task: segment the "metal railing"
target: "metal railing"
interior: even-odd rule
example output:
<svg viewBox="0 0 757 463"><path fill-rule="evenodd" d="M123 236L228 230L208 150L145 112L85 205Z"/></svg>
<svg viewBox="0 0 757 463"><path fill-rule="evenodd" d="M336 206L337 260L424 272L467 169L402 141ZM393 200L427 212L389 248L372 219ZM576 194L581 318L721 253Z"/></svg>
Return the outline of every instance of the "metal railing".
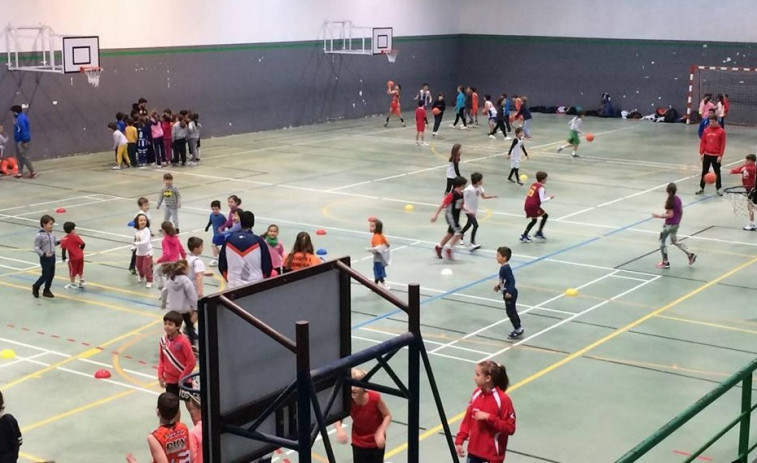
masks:
<svg viewBox="0 0 757 463"><path fill-rule="evenodd" d="M752 376L757 367L757 358L749 364L734 374L666 424L615 462L618 463L630 463L638 460L657 445L722 396L736 386L741 385L741 413L718 432L708 441L684 460L685 463L692 462L734 427L739 424L738 453L732 462L736 463L747 463L748 455L757 447L757 443L749 445L750 421L752 412L757 408L757 404L752 405Z"/></svg>

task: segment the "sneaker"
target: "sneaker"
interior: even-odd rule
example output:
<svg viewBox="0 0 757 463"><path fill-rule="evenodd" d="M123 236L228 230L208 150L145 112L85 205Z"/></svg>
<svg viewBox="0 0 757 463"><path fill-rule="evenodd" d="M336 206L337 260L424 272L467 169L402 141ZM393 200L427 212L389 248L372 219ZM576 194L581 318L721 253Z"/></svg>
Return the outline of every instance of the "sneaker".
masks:
<svg viewBox="0 0 757 463"><path fill-rule="evenodd" d="M562 152L564 148L561 146L557 148L556 153L560 153Z"/></svg>
<svg viewBox="0 0 757 463"><path fill-rule="evenodd" d="M120 170L121 168L121 166L119 165L115 165L117 166L113 166L112 169L113 170Z"/></svg>
<svg viewBox="0 0 757 463"><path fill-rule="evenodd" d="M402 127L406 127L406 123L402 122Z"/></svg>
<svg viewBox="0 0 757 463"><path fill-rule="evenodd" d="M138 276L137 281L139 283L143 282L142 281L142 277L140 276Z"/></svg>
<svg viewBox="0 0 757 463"><path fill-rule="evenodd" d="M420 142L418 141L416 141L416 145L419 146L420 146Z"/></svg>
<svg viewBox="0 0 757 463"><path fill-rule="evenodd" d="M386 282L382 282L378 285L387 290L388 290L392 289L391 288Z"/></svg>
<svg viewBox="0 0 757 463"><path fill-rule="evenodd" d="M23 177L24 176L20 173L18 173L13 176L18 179L19 179Z"/></svg>
<svg viewBox="0 0 757 463"><path fill-rule="evenodd" d="M135 269L131 268L133 269L129 269L130 273L133 275L137 275L137 273L136 269Z"/></svg>
<svg viewBox="0 0 757 463"><path fill-rule="evenodd" d="M159 164L157 165L156 166L157 169L161 169L163 166Z"/></svg>
<svg viewBox="0 0 757 463"><path fill-rule="evenodd" d="M657 264L656 263L656 268L663 269L670 269L670 263L668 262L662 261Z"/></svg>
<svg viewBox="0 0 757 463"><path fill-rule="evenodd" d="M215 267L218 265L218 261L214 259L208 264L210 265L208 266Z"/></svg>
<svg viewBox="0 0 757 463"><path fill-rule="evenodd" d="M422 146L429 146L429 144L425 142L424 143L423 141Z"/></svg>
<svg viewBox="0 0 757 463"><path fill-rule="evenodd" d="M53 298L55 297L52 292L48 289L44 289L42 294L44 298L45 297L49 298Z"/></svg>
<svg viewBox="0 0 757 463"><path fill-rule="evenodd" d="M508 136L506 136L505 139L507 141L512 140L512 137Z"/></svg>
<svg viewBox="0 0 757 463"><path fill-rule="evenodd" d="M454 260L454 256L453 249L451 248L447 248L445 254L447 259L450 260Z"/></svg>
<svg viewBox="0 0 757 463"><path fill-rule="evenodd" d="M514 330L510 333L508 334L508 338L511 339L516 339L520 337L524 334L524 330L521 326L521 328Z"/></svg>
<svg viewBox="0 0 757 463"><path fill-rule="evenodd" d="M757 231L757 226L754 225L756 224L749 224L745 226L744 225L743 230L748 231Z"/></svg>
<svg viewBox="0 0 757 463"><path fill-rule="evenodd" d="M457 244L460 245L465 245L464 237L460 237L462 238L459 240Z"/></svg>
<svg viewBox="0 0 757 463"><path fill-rule="evenodd" d="M32 290L33 297L38 298L39 298L39 288L33 285Z"/></svg>
<svg viewBox="0 0 757 463"><path fill-rule="evenodd" d="M534 236L534 237L539 239L546 240L546 238L542 232L536 232Z"/></svg>
<svg viewBox="0 0 757 463"><path fill-rule="evenodd" d="M28 178L33 179L37 177L38 175L37 171L34 171L30 173Z"/></svg>
<svg viewBox="0 0 757 463"><path fill-rule="evenodd" d="M145 287L149 289L150 288L152 287L152 282L147 282L145 286Z"/></svg>
<svg viewBox="0 0 757 463"><path fill-rule="evenodd" d="M473 252L481 248L481 246L479 245L474 244L469 248L470 252Z"/></svg>
<svg viewBox="0 0 757 463"><path fill-rule="evenodd" d="M696 254L692 253L688 256L688 259L689 265L693 265L695 263L697 256Z"/></svg>
<svg viewBox="0 0 757 463"><path fill-rule="evenodd" d="M70 289L69 290L73 289L77 289L79 287L74 283L69 283L71 284L67 284L63 287L66 289Z"/></svg>
<svg viewBox="0 0 757 463"><path fill-rule="evenodd" d="M491 134L487 137L490 139L495 139L497 138L493 135Z"/></svg>
<svg viewBox="0 0 757 463"><path fill-rule="evenodd" d="M432 132L432 136L435 137L437 136L437 132Z"/></svg>
<svg viewBox="0 0 757 463"><path fill-rule="evenodd" d="M519 240L522 242L526 243L530 243L532 241L530 237L528 235L522 234L524 235L521 235Z"/></svg>
<svg viewBox="0 0 757 463"><path fill-rule="evenodd" d="M78 283L78 288L83 289L85 288L85 282L84 280L80 280L79 285Z"/></svg>
<svg viewBox="0 0 757 463"><path fill-rule="evenodd" d="M443 258L442 253L442 247L437 244L437 245L434 246L434 249L439 259L441 259Z"/></svg>
<svg viewBox="0 0 757 463"><path fill-rule="evenodd" d="M523 182L519 181L517 181L517 184L521 186L525 185L524 184Z"/></svg>
<svg viewBox="0 0 757 463"><path fill-rule="evenodd" d="M576 153L571 153L571 157L575 158L579 158L580 156Z"/></svg>
<svg viewBox="0 0 757 463"><path fill-rule="evenodd" d="M717 189L716 191L717 195L722 196L725 194L723 192L722 189Z"/></svg>
<svg viewBox="0 0 757 463"><path fill-rule="evenodd" d="M453 124L451 122L448 126L448 127L453 128L457 127Z"/></svg>
<svg viewBox="0 0 757 463"><path fill-rule="evenodd" d="M704 193L704 190L700 188L699 190L695 191L694 195L700 195Z"/></svg>
<svg viewBox="0 0 757 463"><path fill-rule="evenodd" d="M468 126L465 126L465 125L461 127L461 130L467 130L468 128Z"/></svg>
<svg viewBox="0 0 757 463"><path fill-rule="evenodd" d="M516 183L516 181L509 177L508 178L507 180L512 183Z"/></svg>

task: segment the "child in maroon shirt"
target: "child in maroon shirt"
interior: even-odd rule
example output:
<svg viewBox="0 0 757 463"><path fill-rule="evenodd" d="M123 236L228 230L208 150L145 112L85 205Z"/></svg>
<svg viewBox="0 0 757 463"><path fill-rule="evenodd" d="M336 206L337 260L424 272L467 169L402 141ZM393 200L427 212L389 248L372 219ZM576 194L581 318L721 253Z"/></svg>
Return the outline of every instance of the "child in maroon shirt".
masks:
<svg viewBox="0 0 757 463"><path fill-rule="evenodd" d="M79 235L75 232L75 223L71 222L65 222L63 226L66 236L61 239L60 244L62 251L62 260L66 261L68 253L68 265L69 269L70 283L65 286L66 289L72 289L77 288L75 281L76 277L79 276L79 281L78 288L83 288L85 283L83 276L84 259L83 258L83 251L85 244Z"/></svg>

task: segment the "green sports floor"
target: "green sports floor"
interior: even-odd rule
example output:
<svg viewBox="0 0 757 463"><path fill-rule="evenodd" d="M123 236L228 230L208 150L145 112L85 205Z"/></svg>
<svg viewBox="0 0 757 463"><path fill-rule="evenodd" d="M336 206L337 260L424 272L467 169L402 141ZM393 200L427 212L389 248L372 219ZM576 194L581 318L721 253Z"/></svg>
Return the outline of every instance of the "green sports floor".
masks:
<svg viewBox="0 0 757 463"><path fill-rule="evenodd" d="M465 131L444 127L428 147L415 146L413 127L383 126L379 117L204 140L201 165L171 170L183 197L180 237L199 236L210 242L204 230L211 201L236 193L257 216L256 232L262 233L270 223L278 223L285 248L304 229L330 257L349 255L356 270L371 276L367 216L380 217L393 249L393 263L387 270L392 291L404 299L408 282L421 284L423 333L454 432L473 388L474 363L490 357L506 365L511 381L510 393L518 415L518 430L509 443L507 462L611 462L757 355L757 292L754 288L757 234L741 230L745 218L735 216L728 201L708 187L705 196L695 196L699 174L696 126L588 118L583 125L597 140L582 144L578 160L554 151L567 135L567 116L536 115L527 148L531 156L520 168L532 180L537 170L549 171L548 192L557 196L544 207L550 214L545 241L526 244L517 241L526 223L522 210L526 188L507 182L509 141L487 139L483 126ZM23 461L116 462L132 451L140 461L150 461L144 437L155 427L157 341L163 329L156 290L147 290L127 270L131 230L127 227L141 195L155 203L165 169L111 170L112 154L105 152L37 163L40 176L34 180L3 178L0 204L0 349L12 349L16 357L0 359L0 384L9 412L16 416L24 432ZM442 198L448 152L456 142L463 143L462 175L481 172L487 192L500 198L480 201L479 252L458 249L455 261L437 260L433 248L447 226L428 220ZM85 243L87 289L66 290L66 265L58 262L53 299L33 299L30 288L38 273L37 257L31 250L41 214L54 214L59 235L64 221L74 221ZM737 415L741 392L736 389L658 447L642 461L675 463L706 440ZM407 321L376 295L355 284L352 294L353 352L405 331ZM660 220L650 218L663 207L667 182L676 181L685 207L680 236L699 259L689 267L684 254L671 246L671 269L657 270ZM506 339L510 328L501 299L491 290L498 269L493 250L502 245L511 246L525 336L515 343ZM449 461L430 393L423 383L421 462ZM394 418L388 434L386 462L405 462L406 404L387 396ZM755 149L752 129L729 126L725 165L735 165ZM734 431L706 452L707 461L731 461L738 440ZM350 447L335 445L339 462L351 462ZM206 294L223 288L220 278L206 278ZM321 442L314 447L314 461L325 461ZM99 368L111 371L111 379L94 379ZM725 176L725 185L738 185L738 176ZM281 453L277 461L296 461L296 456ZM565 296L566 288L578 288L578 296Z"/></svg>

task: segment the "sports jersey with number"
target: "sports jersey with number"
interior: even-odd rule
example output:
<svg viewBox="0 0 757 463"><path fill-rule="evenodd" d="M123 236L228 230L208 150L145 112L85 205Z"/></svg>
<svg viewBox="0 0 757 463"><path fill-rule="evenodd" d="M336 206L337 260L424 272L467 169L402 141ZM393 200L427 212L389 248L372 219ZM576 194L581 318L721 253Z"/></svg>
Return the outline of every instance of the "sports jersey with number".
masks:
<svg viewBox="0 0 757 463"><path fill-rule="evenodd" d="M186 426L182 423L172 423L174 424L162 426L155 430L152 434L162 447L166 455L168 463L191 463L191 452L190 447L189 432Z"/></svg>
<svg viewBox="0 0 757 463"><path fill-rule="evenodd" d="M527 193L524 206L527 210L530 208L539 208L541 205L541 199L539 193L539 189L543 188L543 185L539 182L534 182L530 187Z"/></svg>

